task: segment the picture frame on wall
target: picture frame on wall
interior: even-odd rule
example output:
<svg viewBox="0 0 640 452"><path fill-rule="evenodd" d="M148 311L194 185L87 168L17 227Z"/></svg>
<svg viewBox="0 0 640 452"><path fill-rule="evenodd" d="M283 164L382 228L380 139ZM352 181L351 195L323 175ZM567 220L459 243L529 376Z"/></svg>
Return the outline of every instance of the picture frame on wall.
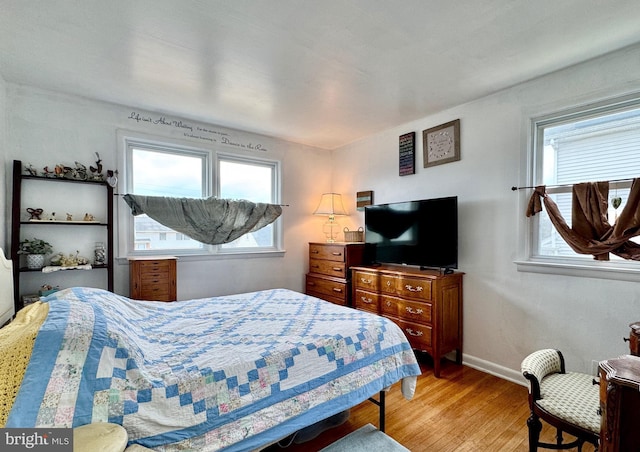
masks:
<svg viewBox="0 0 640 452"><path fill-rule="evenodd" d="M460 119L448 122L432 128L427 129L423 131L423 164L424 168L452 162L460 160Z"/></svg>
<svg viewBox="0 0 640 452"><path fill-rule="evenodd" d="M399 136L399 175L403 176L415 174L415 132L410 132Z"/></svg>

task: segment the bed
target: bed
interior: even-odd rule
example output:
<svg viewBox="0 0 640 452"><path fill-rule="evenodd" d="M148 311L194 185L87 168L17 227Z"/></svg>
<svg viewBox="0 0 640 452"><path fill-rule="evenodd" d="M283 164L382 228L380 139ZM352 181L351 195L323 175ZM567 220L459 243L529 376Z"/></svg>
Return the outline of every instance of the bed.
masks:
<svg viewBox="0 0 640 452"><path fill-rule="evenodd" d="M98 422L110 422L124 426L130 442L161 451L193 450L206 451L222 450L235 451L255 450L362 402L397 383L406 398L411 399L420 370L410 346L400 328L385 318L337 305L286 289L274 289L235 295L167 303L132 300L101 289L75 287L58 292L26 308L32 319L42 318L15 401L10 406L5 427L75 427ZM21 321L33 330L34 321Z"/></svg>

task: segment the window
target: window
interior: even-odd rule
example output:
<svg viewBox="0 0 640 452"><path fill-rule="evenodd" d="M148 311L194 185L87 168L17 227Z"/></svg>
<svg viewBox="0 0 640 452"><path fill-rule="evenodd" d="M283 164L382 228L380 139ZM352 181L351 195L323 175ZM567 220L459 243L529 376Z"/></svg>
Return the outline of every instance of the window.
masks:
<svg viewBox="0 0 640 452"><path fill-rule="evenodd" d="M277 172L277 166L275 162L241 159L230 156L220 155L218 159L219 179L219 193L221 198L240 199L246 199L254 202L275 203L278 198L276 190ZM274 223L271 224L257 231L244 235L230 243L221 245L221 250L226 252L233 249L270 248L275 247L276 239L274 232Z"/></svg>
<svg viewBox="0 0 640 452"><path fill-rule="evenodd" d="M215 196L222 198L245 199L255 202L279 203L279 162L225 154L176 144L167 144L151 139L123 137L126 169L126 192L139 195L200 198ZM247 234L228 244L214 246L201 243L166 227L144 215L131 218L131 223L124 229L129 231L124 253L143 254L164 254L168 252L179 255L198 254L226 254L277 251L280 244L280 222L276 221L268 226L252 233Z"/></svg>
<svg viewBox="0 0 640 452"><path fill-rule="evenodd" d="M571 225L572 184L591 181L611 181L609 193L609 223L614 224L617 213L624 207L630 186L629 178L640 177L640 99L629 98L537 119L532 122L533 148L533 167L531 185L546 185L549 196L555 201L567 223ZM611 263L596 263L592 256L575 253L560 236L544 211L531 219L529 255L532 260L571 263L590 266L612 266ZM612 254L610 261L616 265L640 270L640 263L626 261ZM622 198L622 203L618 209L614 208L614 198Z"/></svg>

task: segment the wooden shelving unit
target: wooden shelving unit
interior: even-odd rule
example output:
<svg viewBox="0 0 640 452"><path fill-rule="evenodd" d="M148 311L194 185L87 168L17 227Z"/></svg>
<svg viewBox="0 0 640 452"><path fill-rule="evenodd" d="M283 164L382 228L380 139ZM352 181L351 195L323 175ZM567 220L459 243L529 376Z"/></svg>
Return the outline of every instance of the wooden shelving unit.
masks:
<svg viewBox="0 0 640 452"><path fill-rule="evenodd" d="M96 270L107 270L107 290L113 291L114 283L114 263L113 252L114 248L113 233L114 216L113 207L113 188L104 181L82 180L28 175L24 174L22 162L14 159L13 164L12 199L11 255L13 263L14 300L16 312L23 307L21 298L20 277L22 273L37 272L41 270L34 270L19 266L19 244L22 239L22 229L26 226L36 228L60 227L64 226L73 228L100 227L105 228L106 232L105 242L107 249L107 258L105 264L91 266ZM82 221L21 221L21 213L24 208L22 204L22 194L23 186L31 181L39 181L47 183L71 183L71 184L100 186L104 187L106 199L106 222Z"/></svg>

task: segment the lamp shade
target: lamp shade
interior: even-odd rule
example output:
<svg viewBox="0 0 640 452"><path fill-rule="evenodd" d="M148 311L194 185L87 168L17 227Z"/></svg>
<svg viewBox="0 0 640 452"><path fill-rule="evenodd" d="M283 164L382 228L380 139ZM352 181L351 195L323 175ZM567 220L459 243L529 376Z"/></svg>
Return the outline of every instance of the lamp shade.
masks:
<svg viewBox="0 0 640 452"><path fill-rule="evenodd" d="M348 215L343 205L342 198L340 194L336 193L323 193L320 202L318 206L314 212L315 215L327 215L331 216L338 215Z"/></svg>

